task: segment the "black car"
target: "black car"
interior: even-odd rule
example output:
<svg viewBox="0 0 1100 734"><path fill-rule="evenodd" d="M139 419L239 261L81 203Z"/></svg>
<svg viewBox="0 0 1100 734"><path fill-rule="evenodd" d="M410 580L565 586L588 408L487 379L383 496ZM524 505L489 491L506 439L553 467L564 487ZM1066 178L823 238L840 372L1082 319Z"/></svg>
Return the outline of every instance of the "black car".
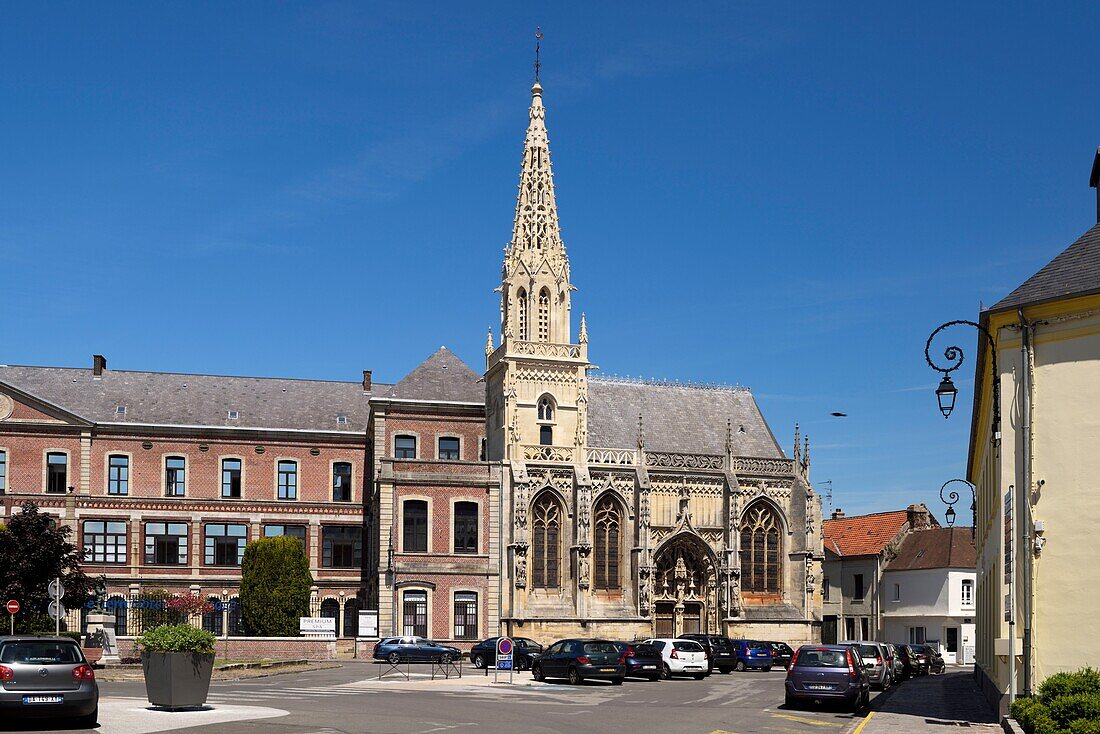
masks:
<svg viewBox="0 0 1100 734"><path fill-rule="evenodd" d="M794 651L787 643L772 641L768 643L771 647L773 656L773 664L788 668L792 659Z"/></svg>
<svg viewBox="0 0 1100 734"><path fill-rule="evenodd" d="M410 636L384 638L374 646L373 659L385 660L393 664L404 662L451 662L460 660L462 651L453 647L439 644L422 637Z"/></svg>
<svg viewBox="0 0 1100 734"><path fill-rule="evenodd" d="M936 647L926 644L924 645L916 645L912 646L917 654L928 661L927 673L942 674L945 670L945 662L942 656Z"/></svg>
<svg viewBox="0 0 1100 734"><path fill-rule="evenodd" d="M928 675L930 668L930 657L928 653L922 650L922 645L906 645L910 659L912 672L912 676L923 675Z"/></svg>
<svg viewBox="0 0 1100 734"><path fill-rule="evenodd" d="M529 670L534 662L541 654L543 649L540 644L528 638L518 637L513 637L513 665L516 670ZM496 666L496 654L499 637L492 637L478 643L471 648L470 659L475 667L482 668Z"/></svg>
<svg viewBox="0 0 1100 734"><path fill-rule="evenodd" d="M726 636L690 633L681 635L680 639L688 639L697 642L704 648L708 658L708 673L717 668L722 674L727 674L733 670L737 662L736 652L732 641Z"/></svg>
<svg viewBox="0 0 1100 734"><path fill-rule="evenodd" d="M645 678L651 681L656 681L660 680L663 663L661 652L649 644L641 642L616 642L615 645L622 657L627 676Z"/></svg>
<svg viewBox="0 0 1100 734"><path fill-rule="evenodd" d="M915 654L908 644L897 643L895 645L901 664L901 671L899 680L902 680L914 677L920 674L920 664Z"/></svg>
<svg viewBox="0 0 1100 734"><path fill-rule="evenodd" d="M532 676L537 682L549 678L567 678L571 684L579 685L587 678L609 680L615 685L622 685L626 675L626 670L622 655L614 643L606 640L590 639L566 639L555 642L548 647L532 667Z"/></svg>

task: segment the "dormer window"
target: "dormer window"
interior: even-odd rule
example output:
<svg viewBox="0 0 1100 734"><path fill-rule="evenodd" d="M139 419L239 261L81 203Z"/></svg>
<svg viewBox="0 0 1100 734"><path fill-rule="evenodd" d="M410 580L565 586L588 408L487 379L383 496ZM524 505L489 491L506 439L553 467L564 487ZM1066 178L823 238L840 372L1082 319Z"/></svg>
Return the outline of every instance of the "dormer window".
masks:
<svg viewBox="0 0 1100 734"><path fill-rule="evenodd" d="M338 425L346 425L348 421L346 415L336 415L336 421Z"/></svg>
<svg viewBox="0 0 1100 734"><path fill-rule="evenodd" d="M127 407L124 405L118 405L116 408L116 415L126 415L127 411Z"/></svg>
<svg viewBox="0 0 1100 734"><path fill-rule="evenodd" d="M235 420L239 419L239 412L236 410L228 410L227 415L227 420Z"/></svg>

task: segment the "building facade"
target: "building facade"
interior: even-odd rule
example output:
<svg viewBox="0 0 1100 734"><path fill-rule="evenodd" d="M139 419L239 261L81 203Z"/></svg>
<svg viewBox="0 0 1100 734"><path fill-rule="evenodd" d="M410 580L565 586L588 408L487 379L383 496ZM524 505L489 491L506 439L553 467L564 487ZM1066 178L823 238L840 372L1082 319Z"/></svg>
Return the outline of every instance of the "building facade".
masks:
<svg viewBox="0 0 1100 734"><path fill-rule="evenodd" d="M692 387L666 383L592 378L587 324L583 314L574 340L570 305L572 286L569 261L560 233L541 85L533 86L512 238L502 266L500 343L487 340L485 375L488 459L502 465L503 623L508 632L545 640L578 633L623 638L708 632L800 642L818 638L820 598L816 583L821 556L820 503L809 482L809 448L795 435L794 459L785 457L748 389Z"/></svg>
<svg viewBox="0 0 1100 734"><path fill-rule="evenodd" d="M994 347L981 340L975 367L976 383L967 476L977 489L977 673L990 701L1004 710L1014 695L1030 695L1048 675L1095 664L1094 647L1080 642L1100 635L1100 622L1094 612L1100 573L1092 557L1091 538L1100 515L1100 490L1093 479L1100 470L1100 455L1094 449L1100 439L1100 428L1094 408L1100 398L1100 191L1097 187L1097 224L1001 301L979 314L979 321L992 335ZM1093 161L1090 183L1095 189L1100 181L1100 150ZM994 384L1000 390L1000 421L994 424Z"/></svg>
<svg viewBox="0 0 1100 734"><path fill-rule="evenodd" d="M848 517L838 508L824 524L823 603L823 622L822 641L832 644L840 640L882 640L884 632L881 581L884 568L896 555L903 540L909 532L936 526L936 522L923 504L915 504L904 510Z"/></svg>
<svg viewBox="0 0 1100 734"><path fill-rule="evenodd" d="M895 557L885 566L878 600L882 611L883 639L887 641L936 645L947 664L973 664L976 644L975 546L972 528L939 528L912 532L904 537Z"/></svg>

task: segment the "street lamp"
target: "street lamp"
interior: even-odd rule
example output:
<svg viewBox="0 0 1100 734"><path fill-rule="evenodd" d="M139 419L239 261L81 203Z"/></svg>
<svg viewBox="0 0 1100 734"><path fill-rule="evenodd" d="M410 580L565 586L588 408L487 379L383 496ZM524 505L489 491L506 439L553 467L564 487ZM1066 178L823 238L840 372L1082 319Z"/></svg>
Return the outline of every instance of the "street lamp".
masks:
<svg viewBox="0 0 1100 734"><path fill-rule="evenodd" d="M1000 391L996 343L989 331L979 323L967 320L954 320L942 324L931 333L926 342L925 357L929 366L943 375L940 383L935 392L940 410L946 420L953 411L958 392L949 374L959 368L965 359L962 347L952 345L943 350L947 362L946 366L937 365L931 358L931 344L938 333L948 328L959 325L967 325L972 326L985 336L991 348L991 365L992 377L991 384L993 395L991 441L995 447L1000 445Z"/></svg>
<svg viewBox="0 0 1100 734"><path fill-rule="evenodd" d="M940 493L940 498L948 507L945 516L947 521L948 527L953 527L957 516L954 506L960 499L958 492L952 490L945 495L945 492L951 483L962 483L971 491L972 497L971 511L972 515L972 522L971 526L973 538L976 530L976 490L974 485L966 480L960 479L950 479L941 486Z"/></svg>

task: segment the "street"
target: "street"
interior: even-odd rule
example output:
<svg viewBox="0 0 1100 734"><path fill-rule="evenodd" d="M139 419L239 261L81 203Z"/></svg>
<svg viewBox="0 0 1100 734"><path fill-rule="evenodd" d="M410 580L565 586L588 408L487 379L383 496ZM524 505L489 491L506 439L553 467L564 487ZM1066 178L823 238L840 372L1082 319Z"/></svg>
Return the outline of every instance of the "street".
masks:
<svg viewBox="0 0 1100 734"><path fill-rule="evenodd" d="M350 661L338 668L239 681L213 682L206 711L172 713L149 711L141 681L102 682L99 732L106 734L133 734L162 731L209 733L215 729L245 734L264 732L329 734L379 732L399 734L424 734L455 731L596 734L614 732L711 732L794 734L845 732L853 723L851 713L835 710L787 710L782 706L784 671L714 674L702 682L687 678L656 682L630 680L621 687L593 681L578 687L559 682L534 683L527 674L517 674L514 685L496 684L468 665L462 679L428 680L425 672L407 681L397 676L378 681L376 665ZM30 731L76 731L39 725ZM5 732L26 730L4 727Z"/></svg>

